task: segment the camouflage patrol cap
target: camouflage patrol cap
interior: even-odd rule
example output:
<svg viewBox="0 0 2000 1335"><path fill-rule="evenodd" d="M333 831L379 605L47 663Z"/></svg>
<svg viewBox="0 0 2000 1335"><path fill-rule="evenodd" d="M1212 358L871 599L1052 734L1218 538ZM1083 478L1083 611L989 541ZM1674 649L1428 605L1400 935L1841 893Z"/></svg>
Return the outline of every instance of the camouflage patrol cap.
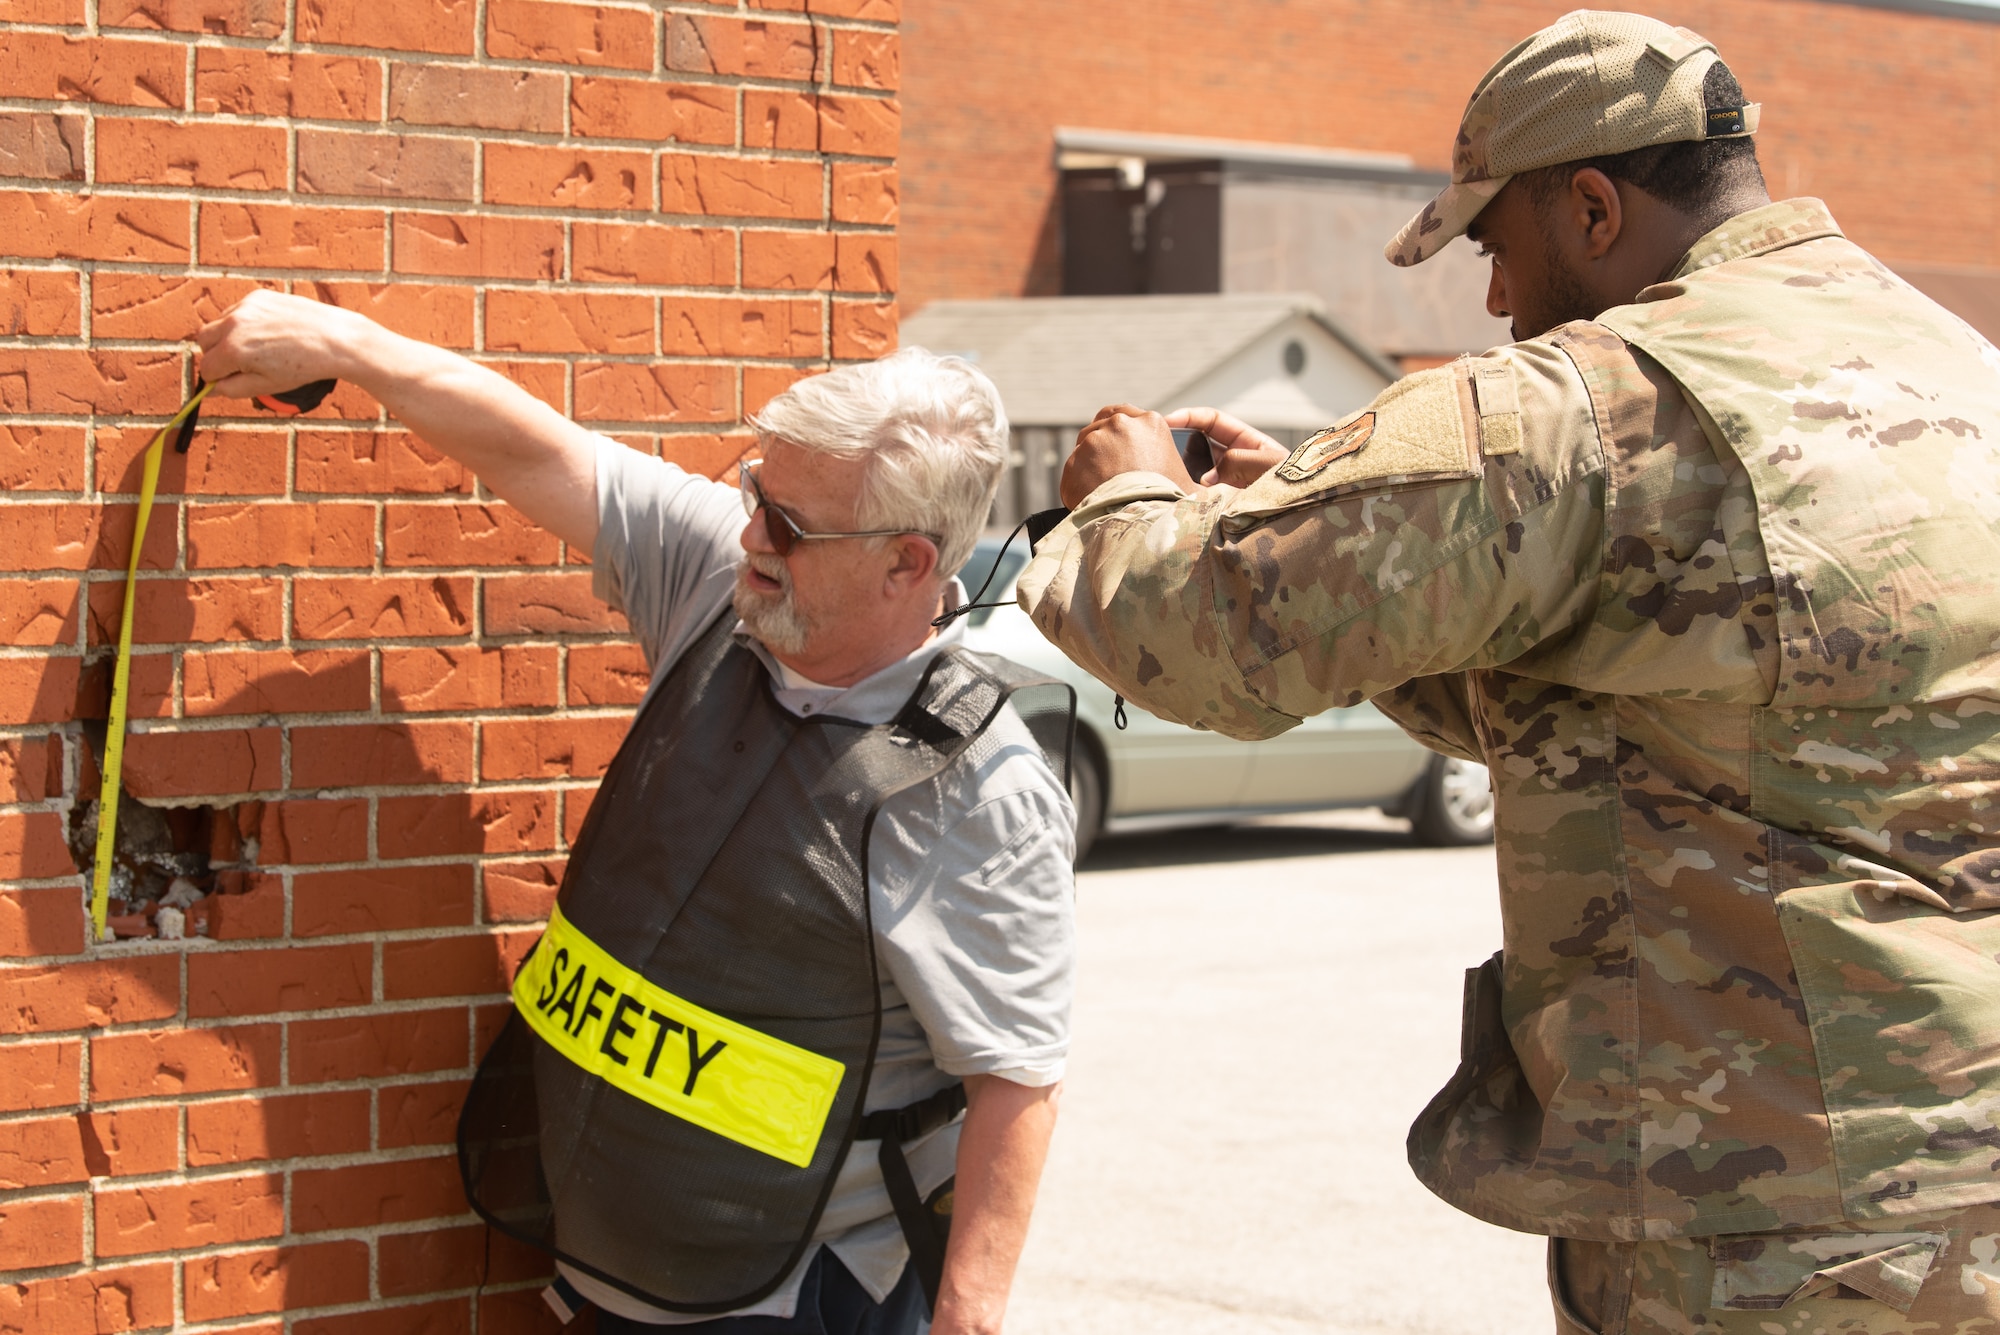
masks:
<svg viewBox="0 0 2000 1335"><path fill-rule="evenodd" d="M1711 42L1690 30L1632 13L1582 10L1571 12L1513 48L1485 74L1468 102L1454 145L1451 183L1399 232L1384 252L1398 267L1421 263L1462 233L1514 174L1584 159L1618 154L1657 144L1752 135L1758 129L1759 104L1709 109L1704 105L1703 80L1719 58Z"/></svg>

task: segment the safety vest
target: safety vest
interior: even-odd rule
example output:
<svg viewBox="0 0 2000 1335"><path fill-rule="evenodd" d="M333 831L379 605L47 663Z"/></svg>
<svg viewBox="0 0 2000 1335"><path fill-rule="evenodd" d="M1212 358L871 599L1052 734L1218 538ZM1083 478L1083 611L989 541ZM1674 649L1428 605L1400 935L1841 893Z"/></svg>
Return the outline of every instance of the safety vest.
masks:
<svg viewBox="0 0 2000 1335"><path fill-rule="evenodd" d="M997 658L952 648L939 653L894 721L878 726L790 714L774 701L766 668L731 636L735 618L726 612L681 659L642 709L608 771L577 840L546 931L514 981L514 1011L477 1072L459 1123L459 1153L467 1197L490 1224L629 1294L667 1310L697 1314L733 1311L771 1294L806 1253L847 1150L860 1129L881 1026L881 987L868 895L868 834L884 801L1027 739L1018 717L1062 775L1072 723L1069 688Z"/></svg>

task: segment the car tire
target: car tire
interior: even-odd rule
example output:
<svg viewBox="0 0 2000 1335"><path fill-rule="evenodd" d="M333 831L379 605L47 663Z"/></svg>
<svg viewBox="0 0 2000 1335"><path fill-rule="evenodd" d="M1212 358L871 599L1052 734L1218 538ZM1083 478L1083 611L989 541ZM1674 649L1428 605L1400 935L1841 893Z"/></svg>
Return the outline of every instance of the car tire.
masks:
<svg viewBox="0 0 2000 1335"><path fill-rule="evenodd" d="M1494 835L1494 802L1486 766L1450 756L1433 756L1423 778L1418 782L1409 811L1413 837L1420 844L1436 847L1465 846L1491 842Z"/></svg>
<svg viewBox="0 0 2000 1335"><path fill-rule="evenodd" d="M1078 732L1070 764L1069 790L1077 815L1075 846L1075 860L1080 863L1090 850L1102 828L1106 812L1107 786L1104 765L1096 744L1085 734Z"/></svg>

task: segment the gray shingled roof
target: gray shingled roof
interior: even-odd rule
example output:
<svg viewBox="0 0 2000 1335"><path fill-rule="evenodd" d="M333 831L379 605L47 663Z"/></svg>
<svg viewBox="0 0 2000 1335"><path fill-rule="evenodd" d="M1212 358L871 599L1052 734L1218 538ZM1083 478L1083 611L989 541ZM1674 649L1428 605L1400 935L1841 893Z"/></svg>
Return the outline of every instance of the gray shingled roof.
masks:
<svg viewBox="0 0 2000 1335"><path fill-rule="evenodd" d="M1014 423L1051 425L1085 423L1107 402L1129 401L1146 408L1170 408L1175 395L1276 325L1296 315L1306 315L1392 381L1399 371L1356 341L1327 316L1317 297L1301 294L1208 294L1177 296L1075 297L933 302L901 324L901 343L969 357L994 381Z"/></svg>

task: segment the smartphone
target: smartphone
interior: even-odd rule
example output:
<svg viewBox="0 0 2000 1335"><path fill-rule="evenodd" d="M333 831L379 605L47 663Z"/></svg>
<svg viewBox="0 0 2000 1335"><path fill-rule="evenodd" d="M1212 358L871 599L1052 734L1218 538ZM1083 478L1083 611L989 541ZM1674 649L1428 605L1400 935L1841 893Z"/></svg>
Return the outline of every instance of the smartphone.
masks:
<svg viewBox="0 0 2000 1335"><path fill-rule="evenodd" d="M1212 444L1205 432L1194 428L1171 428L1175 446L1190 477L1197 482L1215 466Z"/></svg>

